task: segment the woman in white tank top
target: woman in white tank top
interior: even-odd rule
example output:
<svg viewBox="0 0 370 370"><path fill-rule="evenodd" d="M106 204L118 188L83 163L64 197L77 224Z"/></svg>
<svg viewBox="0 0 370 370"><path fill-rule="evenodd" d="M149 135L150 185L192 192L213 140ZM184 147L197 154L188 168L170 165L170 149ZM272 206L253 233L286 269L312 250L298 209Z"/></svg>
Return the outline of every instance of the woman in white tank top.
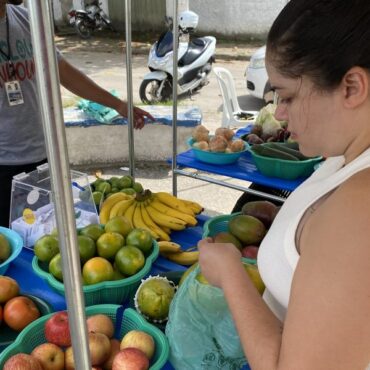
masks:
<svg viewBox="0 0 370 370"><path fill-rule="evenodd" d="M299 143L300 151L307 156L323 156L328 159L313 175L291 194L283 206L260 247L257 264L267 288L262 299L242 268L239 251L231 244L214 244L211 239L199 241L201 269L206 278L214 285L222 288L231 311L248 361L253 370L366 370L370 364L370 0L291 0L276 19L268 35L266 61L270 82L279 96L276 118L287 121L291 137Z"/></svg>

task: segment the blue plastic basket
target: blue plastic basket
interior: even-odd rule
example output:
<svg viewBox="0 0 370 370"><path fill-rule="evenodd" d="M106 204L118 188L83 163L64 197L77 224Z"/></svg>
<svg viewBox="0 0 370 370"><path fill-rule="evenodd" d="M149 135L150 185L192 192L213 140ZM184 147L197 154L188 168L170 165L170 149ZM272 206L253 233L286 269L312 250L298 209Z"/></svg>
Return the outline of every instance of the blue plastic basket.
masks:
<svg viewBox="0 0 370 370"><path fill-rule="evenodd" d="M247 143L244 143L244 150L240 151L241 152L225 153L211 152L198 149L193 147L194 142L195 142L193 138L188 138L187 143L193 152L196 158L200 161L207 163L220 165L229 164L235 163L240 157L249 147Z"/></svg>
<svg viewBox="0 0 370 370"><path fill-rule="evenodd" d="M10 263L20 254L23 247L23 240L21 236L19 234L12 230L8 228L2 227L0 227L0 233L4 235L9 242L12 250L12 252L10 256L7 260L0 264L0 275L5 275Z"/></svg>

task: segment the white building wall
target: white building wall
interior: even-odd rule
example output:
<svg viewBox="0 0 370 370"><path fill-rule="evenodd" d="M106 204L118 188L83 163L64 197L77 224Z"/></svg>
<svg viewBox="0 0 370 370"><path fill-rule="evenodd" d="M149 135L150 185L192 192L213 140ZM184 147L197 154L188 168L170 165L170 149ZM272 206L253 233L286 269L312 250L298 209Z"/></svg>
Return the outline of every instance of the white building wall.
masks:
<svg viewBox="0 0 370 370"><path fill-rule="evenodd" d="M199 21L198 32L211 32L227 36L244 35L263 35L267 33L273 21L284 6L289 0L197 0L189 0L189 9L195 12L199 15Z"/></svg>

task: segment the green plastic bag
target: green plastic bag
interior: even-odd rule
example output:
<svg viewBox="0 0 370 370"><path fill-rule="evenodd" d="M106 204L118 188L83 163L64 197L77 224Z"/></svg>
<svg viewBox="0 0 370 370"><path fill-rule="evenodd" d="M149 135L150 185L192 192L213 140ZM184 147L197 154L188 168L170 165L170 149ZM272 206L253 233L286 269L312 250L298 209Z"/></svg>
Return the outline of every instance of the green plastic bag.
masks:
<svg viewBox="0 0 370 370"><path fill-rule="evenodd" d="M211 370L217 369L240 370L246 363L246 359L224 295L221 289L200 283L196 278L199 271L199 266L189 274L176 293L170 305L169 318L165 331L170 345L170 361L176 370L195 370L204 369Z"/></svg>

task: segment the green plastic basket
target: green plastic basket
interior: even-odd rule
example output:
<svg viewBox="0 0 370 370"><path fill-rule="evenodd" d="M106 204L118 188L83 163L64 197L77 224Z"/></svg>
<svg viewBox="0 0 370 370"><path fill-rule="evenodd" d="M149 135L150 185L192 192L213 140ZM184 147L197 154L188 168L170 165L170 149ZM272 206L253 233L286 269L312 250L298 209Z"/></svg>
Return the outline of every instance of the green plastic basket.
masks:
<svg viewBox="0 0 370 370"><path fill-rule="evenodd" d="M148 322L134 310L130 308L123 310L123 306L118 305L105 304L88 307L86 309L86 316L97 314L106 314L112 319L115 325L115 332L114 337L120 341L124 335L131 330L142 330L149 334L153 337L155 344L155 352L150 364L150 369L155 370L161 370L167 361L169 354L169 347L167 339L163 332ZM15 342L6 348L0 355L0 369L2 369L7 359L13 355L21 352L29 354L38 345L46 342L44 331L45 322L54 314L49 314L38 319L26 327L18 336Z"/></svg>
<svg viewBox="0 0 370 370"><path fill-rule="evenodd" d="M209 219L204 223L203 228L203 238L212 237L221 232L224 232L229 231L228 228L228 224L231 219L236 216L241 214L241 212L236 212L238 213L234 213L227 215L223 215L214 217ZM253 259L242 257L242 260L247 263L254 264L256 264L256 259Z"/></svg>
<svg viewBox="0 0 370 370"><path fill-rule="evenodd" d="M132 276L119 280L111 281L107 281L91 285L87 285L83 286L84 297L86 306L106 303L117 304L122 304L130 299L140 284L142 279L150 272L153 262L157 259L159 252L159 247L157 242L153 240L153 250L146 258L145 264L141 270ZM64 284L56 279L53 275L48 272L48 266L40 261L34 255L32 262L32 267L35 273L43 279L58 293L64 296L65 294Z"/></svg>
<svg viewBox="0 0 370 370"><path fill-rule="evenodd" d="M0 333L0 352L8 346L13 343L18 336L19 332L15 331L10 328L4 323L2 323ZM29 298L35 303L39 310L41 316L43 316L53 312L53 308L48 302L43 299L33 295L20 293L21 295Z"/></svg>
<svg viewBox="0 0 370 370"><path fill-rule="evenodd" d="M8 228L2 227L0 225L0 233L4 235L8 241L10 245L12 251L11 254L7 260L2 263L0 263L0 275L5 275L6 272L11 262L16 259L21 252L23 247L23 240L21 236L19 234L12 230Z"/></svg>
<svg viewBox="0 0 370 370"><path fill-rule="evenodd" d="M298 161L294 161L278 159L259 155L254 152L253 153L253 149L249 149L250 153L257 168L263 175L267 176L280 178L288 180L294 180L300 177L308 177L314 172L316 164L322 161L322 157L317 157L305 160Z"/></svg>

